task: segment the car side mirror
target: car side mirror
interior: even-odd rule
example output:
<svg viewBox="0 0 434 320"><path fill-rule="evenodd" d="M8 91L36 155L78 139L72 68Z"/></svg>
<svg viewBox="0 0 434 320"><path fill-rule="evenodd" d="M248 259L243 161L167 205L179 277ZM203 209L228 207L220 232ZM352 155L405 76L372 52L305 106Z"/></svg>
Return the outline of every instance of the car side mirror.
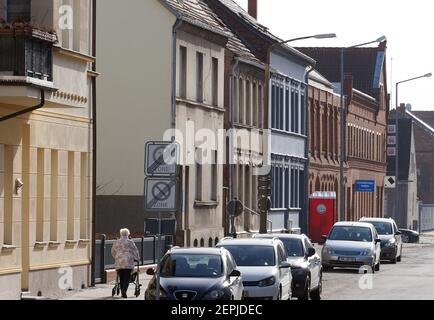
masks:
<svg viewBox="0 0 434 320"><path fill-rule="evenodd" d="M315 255L316 254L316 250L313 248L309 248L306 255L307 257L308 258L309 258Z"/></svg>
<svg viewBox="0 0 434 320"><path fill-rule="evenodd" d="M381 243L381 239L376 239L375 242L376 244Z"/></svg>
<svg viewBox="0 0 434 320"><path fill-rule="evenodd" d="M402 235L402 232L401 231L397 231L396 234L396 236L398 236Z"/></svg>
<svg viewBox="0 0 434 320"><path fill-rule="evenodd" d="M279 267L281 269L286 269L291 268L291 264L288 262L282 262Z"/></svg>
<svg viewBox="0 0 434 320"><path fill-rule="evenodd" d="M147 268L146 274L150 276L154 276L155 274L155 270L152 268L148 269Z"/></svg>
<svg viewBox="0 0 434 320"><path fill-rule="evenodd" d="M238 270L233 270L231 274L230 273L229 277L237 277L237 278L241 276L241 272Z"/></svg>

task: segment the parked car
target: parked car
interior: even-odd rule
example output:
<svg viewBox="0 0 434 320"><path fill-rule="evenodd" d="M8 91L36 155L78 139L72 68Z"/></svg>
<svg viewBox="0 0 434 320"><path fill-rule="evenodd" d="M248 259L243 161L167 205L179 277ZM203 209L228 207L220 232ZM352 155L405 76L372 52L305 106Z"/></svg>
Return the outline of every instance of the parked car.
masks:
<svg viewBox="0 0 434 320"><path fill-rule="evenodd" d="M294 296L301 300L308 300L310 298L314 300L320 300L322 291L322 268L321 259L310 240L306 235L286 234L256 234L252 237L256 239L263 238L268 239L273 238L277 238L283 242L288 256L288 261L291 265L293 281L293 286L292 291Z"/></svg>
<svg viewBox="0 0 434 320"><path fill-rule="evenodd" d="M379 218L364 218L359 221L373 224L381 240L381 259L390 261L394 264L401 262L402 258L402 240L401 233L398 228L395 221L390 218L385 219Z"/></svg>
<svg viewBox="0 0 434 320"><path fill-rule="evenodd" d="M322 252L322 262L324 271L329 271L335 267L350 268L359 268L367 266L371 267L373 273L380 270L381 260L380 261L381 251L381 241L374 226L370 223L350 222L340 222L335 224L328 236L324 236L325 242Z"/></svg>
<svg viewBox="0 0 434 320"><path fill-rule="evenodd" d="M245 290L245 298L249 300L290 300L292 297L292 278L290 265L287 261L288 257L283 242L276 238L270 239L233 239L225 238L216 246L219 248L224 248L231 252L241 273Z"/></svg>
<svg viewBox="0 0 434 320"><path fill-rule="evenodd" d="M161 300L179 300L183 301L202 300L242 300L244 291L241 274L237 267L236 263L229 251L222 248L195 248L189 249L173 248L164 256L158 268L160 274ZM154 269L149 269L147 275L154 275L145 293L145 300L156 300L156 275Z"/></svg>
<svg viewBox="0 0 434 320"><path fill-rule="evenodd" d="M402 236L402 242L405 243L419 243L420 239L420 235L417 231L406 229L400 229L399 231L401 232Z"/></svg>

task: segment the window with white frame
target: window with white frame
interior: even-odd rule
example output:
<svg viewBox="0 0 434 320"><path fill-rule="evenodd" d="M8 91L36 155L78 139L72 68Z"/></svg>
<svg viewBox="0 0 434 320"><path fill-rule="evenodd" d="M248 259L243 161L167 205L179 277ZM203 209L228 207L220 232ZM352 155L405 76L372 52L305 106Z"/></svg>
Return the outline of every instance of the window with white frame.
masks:
<svg viewBox="0 0 434 320"><path fill-rule="evenodd" d="M303 202L304 188L304 183L305 179L304 174L304 166L300 163L290 164L289 162L283 161L285 162L272 164L272 208L276 210L299 210L301 207Z"/></svg>

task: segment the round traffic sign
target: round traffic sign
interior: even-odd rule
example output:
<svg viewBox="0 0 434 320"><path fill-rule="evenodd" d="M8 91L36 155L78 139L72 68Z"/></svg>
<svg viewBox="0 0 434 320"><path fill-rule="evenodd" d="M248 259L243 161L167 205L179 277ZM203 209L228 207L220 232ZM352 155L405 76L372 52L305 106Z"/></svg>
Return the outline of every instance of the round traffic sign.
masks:
<svg viewBox="0 0 434 320"><path fill-rule="evenodd" d="M231 201L230 201L227 206L227 211L229 215L237 217L241 215L242 214L244 210L244 206L240 200L235 199Z"/></svg>
<svg viewBox="0 0 434 320"><path fill-rule="evenodd" d="M155 184L152 189L152 194L155 200L156 199L158 201L163 201L167 200L170 196L171 192L171 187L169 184L162 182Z"/></svg>

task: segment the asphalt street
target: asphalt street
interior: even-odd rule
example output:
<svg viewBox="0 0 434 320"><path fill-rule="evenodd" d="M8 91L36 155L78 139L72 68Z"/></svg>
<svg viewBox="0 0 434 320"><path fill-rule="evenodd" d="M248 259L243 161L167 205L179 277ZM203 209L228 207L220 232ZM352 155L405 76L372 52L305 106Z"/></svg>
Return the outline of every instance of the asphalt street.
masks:
<svg viewBox="0 0 434 320"><path fill-rule="evenodd" d="M404 245L403 258L402 262L395 265L389 264L386 262L382 263L380 272L367 276L358 273L358 270L350 270L338 269L324 274L323 299L326 300L434 300L434 237L423 237L420 244L408 244Z"/></svg>

